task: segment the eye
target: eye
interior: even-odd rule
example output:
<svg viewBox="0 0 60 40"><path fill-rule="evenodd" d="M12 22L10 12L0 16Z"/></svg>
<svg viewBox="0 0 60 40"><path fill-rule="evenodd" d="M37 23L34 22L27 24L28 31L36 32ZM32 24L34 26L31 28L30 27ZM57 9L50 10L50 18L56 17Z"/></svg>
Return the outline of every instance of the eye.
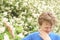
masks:
<svg viewBox="0 0 60 40"><path fill-rule="evenodd" d="M53 26L49 23L44 24L47 26Z"/></svg>

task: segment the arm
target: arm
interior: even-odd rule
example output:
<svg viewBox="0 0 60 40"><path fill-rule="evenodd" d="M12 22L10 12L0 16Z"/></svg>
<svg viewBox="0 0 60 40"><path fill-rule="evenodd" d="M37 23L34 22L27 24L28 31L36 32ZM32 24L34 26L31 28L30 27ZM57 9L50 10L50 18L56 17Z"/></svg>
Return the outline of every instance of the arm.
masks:
<svg viewBox="0 0 60 40"><path fill-rule="evenodd" d="M5 21L4 22L4 23L6 27L14 39L14 36L15 38L13 27L9 22Z"/></svg>

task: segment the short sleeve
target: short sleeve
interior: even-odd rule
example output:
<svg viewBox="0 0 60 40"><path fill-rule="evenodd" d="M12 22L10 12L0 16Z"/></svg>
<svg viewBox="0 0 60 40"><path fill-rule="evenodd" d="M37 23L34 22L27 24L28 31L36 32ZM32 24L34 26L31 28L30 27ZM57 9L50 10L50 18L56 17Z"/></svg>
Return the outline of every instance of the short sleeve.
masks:
<svg viewBox="0 0 60 40"><path fill-rule="evenodd" d="M27 36L21 40L31 40L31 35L29 35Z"/></svg>
<svg viewBox="0 0 60 40"><path fill-rule="evenodd" d="M39 32L35 32L33 33L32 33L23 38L22 40L41 40L39 34L38 36Z"/></svg>
<svg viewBox="0 0 60 40"><path fill-rule="evenodd" d="M60 35L56 35L55 39L58 40L60 40Z"/></svg>
<svg viewBox="0 0 60 40"><path fill-rule="evenodd" d="M60 34L58 37L58 40L60 40Z"/></svg>

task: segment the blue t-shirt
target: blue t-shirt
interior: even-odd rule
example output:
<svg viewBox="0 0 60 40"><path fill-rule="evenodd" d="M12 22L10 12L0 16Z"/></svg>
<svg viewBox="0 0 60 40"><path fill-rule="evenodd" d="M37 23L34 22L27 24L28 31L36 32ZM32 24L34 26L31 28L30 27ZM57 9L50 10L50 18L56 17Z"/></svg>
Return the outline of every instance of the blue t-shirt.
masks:
<svg viewBox="0 0 60 40"><path fill-rule="evenodd" d="M41 40L43 39L39 36L39 32L35 32L30 34L29 35L22 39L23 40ZM51 39L52 40L60 40L60 36L56 34L51 32L50 34L49 32L49 35Z"/></svg>

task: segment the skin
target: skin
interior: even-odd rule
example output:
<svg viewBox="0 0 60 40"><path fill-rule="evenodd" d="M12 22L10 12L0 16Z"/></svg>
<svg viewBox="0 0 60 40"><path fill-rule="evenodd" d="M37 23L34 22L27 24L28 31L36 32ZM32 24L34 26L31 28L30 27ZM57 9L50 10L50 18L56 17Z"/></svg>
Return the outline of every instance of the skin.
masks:
<svg viewBox="0 0 60 40"><path fill-rule="evenodd" d="M52 26L50 22L46 21L44 21L41 26L40 31L39 29L40 33L40 37L44 40L51 40L50 36L49 38L49 33L52 29Z"/></svg>
<svg viewBox="0 0 60 40"><path fill-rule="evenodd" d="M11 25L6 21L4 21L4 23L6 27L12 36L14 38L15 38L14 29L13 31L13 26Z"/></svg>

